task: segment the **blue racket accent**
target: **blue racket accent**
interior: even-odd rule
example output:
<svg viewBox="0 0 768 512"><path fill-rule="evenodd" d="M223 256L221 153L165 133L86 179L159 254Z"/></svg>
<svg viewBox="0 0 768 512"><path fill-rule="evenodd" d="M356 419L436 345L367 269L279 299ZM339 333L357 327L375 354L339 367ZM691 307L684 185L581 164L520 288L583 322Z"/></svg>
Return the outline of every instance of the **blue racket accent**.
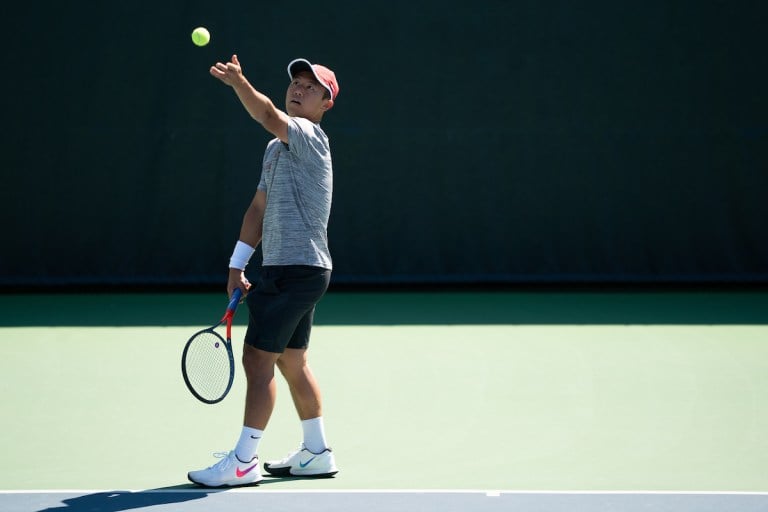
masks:
<svg viewBox="0 0 768 512"><path fill-rule="evenodd" d="M230 301L226 311L234 313L242 297L242 292L240 288L236 288L233 293Z"/></svg>

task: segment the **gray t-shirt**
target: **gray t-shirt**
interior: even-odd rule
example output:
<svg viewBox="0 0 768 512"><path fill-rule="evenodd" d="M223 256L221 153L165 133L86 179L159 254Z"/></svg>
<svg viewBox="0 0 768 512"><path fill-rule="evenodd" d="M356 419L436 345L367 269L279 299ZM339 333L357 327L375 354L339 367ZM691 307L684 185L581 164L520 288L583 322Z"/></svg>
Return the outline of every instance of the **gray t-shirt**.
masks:
<svg viewBox="0 0 768 512"><path fill-rule="evenodd" d="M262 173L258 189L266 192L266 210L264 216L262 239L263 265L309 265L332 270L332 262L327 239L327 228L332 198L332 163L328 138L319 125L303 118L291 117L288 126L288 145L277 139L269 141L264 155Z"/></svg>

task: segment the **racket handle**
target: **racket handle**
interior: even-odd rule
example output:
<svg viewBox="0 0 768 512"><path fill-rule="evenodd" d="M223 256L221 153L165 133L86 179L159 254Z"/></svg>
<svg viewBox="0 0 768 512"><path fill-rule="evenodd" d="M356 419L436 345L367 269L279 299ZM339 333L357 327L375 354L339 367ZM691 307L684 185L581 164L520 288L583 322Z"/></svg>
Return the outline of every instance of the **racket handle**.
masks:
<svg viewBox="0 0 768 512"><path fill-rule="evenodd" d="M242 292L240 288L236 288L233 293L227 308L227 313L234 313L242 297Z"/></svg>

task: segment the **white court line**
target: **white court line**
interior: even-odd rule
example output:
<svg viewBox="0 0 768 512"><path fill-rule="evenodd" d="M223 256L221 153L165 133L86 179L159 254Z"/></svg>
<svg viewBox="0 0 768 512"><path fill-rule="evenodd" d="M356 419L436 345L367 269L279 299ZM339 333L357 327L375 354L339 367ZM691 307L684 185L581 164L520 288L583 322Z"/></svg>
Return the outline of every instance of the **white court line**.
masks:
<svg viewBox="0 0 768 512"><path fill-rule="evenodd" d="M469 489L316 489L300 489L292 490L284 489L274 490L264 489L257 486L226 489L219 488L139 489L94 489L0 490L0 494L58 494L133 493L216 493L220 492L233 493L299 494L484 494L490 497L497 497L503 495L662 495L764 496L768 496L768 491L701 491L679 490L664 491L652 490L491 490Z"/></svg>

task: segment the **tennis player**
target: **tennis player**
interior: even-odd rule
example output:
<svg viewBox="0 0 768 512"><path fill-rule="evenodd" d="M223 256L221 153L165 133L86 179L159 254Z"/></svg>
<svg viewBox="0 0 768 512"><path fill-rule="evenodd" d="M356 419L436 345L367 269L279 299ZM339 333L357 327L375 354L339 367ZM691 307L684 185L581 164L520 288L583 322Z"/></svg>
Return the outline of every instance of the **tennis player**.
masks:
<svg viewBox="0 0 768 512"><path fill-rule="evenodd" d="M245 77L237 56L233 55L228 63L217 62L210 70L210 74L232 88L248 113L276 138L268 142L263 160L261 177L255 195L244 216L239 237L230 260L228 294L239 288L245 292L249 315L242 360L247 381L244 421L240 437L234 449L212 467L187 473L190 481L208 487L252 485L262 480L257 450L276 402L275 366L287 381L303 430L303 440L298 449L282 460L264 463L264 471L277 476L331 477L338 472L333 453L327 444L322 415L321 391L306 359L315 306L327 290L333 266L326 237L332 197L332 163L328 138L318 123L332 106L340 90L335 75L330 69L303 59L292 60L287 67L290 80L285 100L286 113L277 108L268 97L255 89ZM259 242L262 246L263 264L252 286L245 275L244 270Z"/></svg>

